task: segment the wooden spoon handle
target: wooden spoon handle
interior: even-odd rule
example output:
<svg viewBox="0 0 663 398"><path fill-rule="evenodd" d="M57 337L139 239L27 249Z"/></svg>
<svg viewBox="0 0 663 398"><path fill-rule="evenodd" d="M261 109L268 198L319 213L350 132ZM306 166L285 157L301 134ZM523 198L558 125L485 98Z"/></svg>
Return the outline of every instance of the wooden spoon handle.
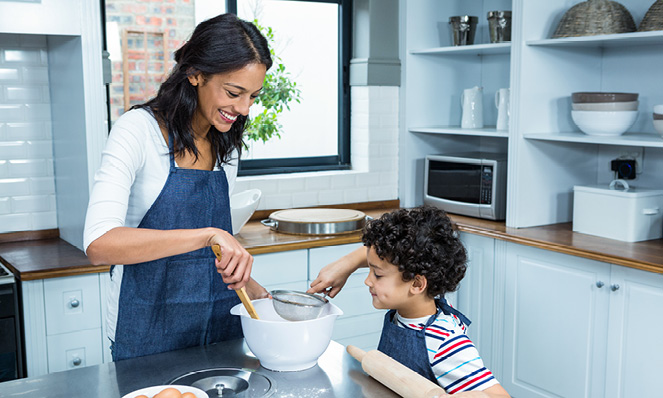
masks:
<svg viewBox="0 0 663 398"><path fill-rule="evenodd" d="M234 289L249 314L253 319L259 319L257 312L250 299L244 287L238 289ZM212 249L218 260L221 261L222 255L221 250L219 245L211 245Z"/></svg>

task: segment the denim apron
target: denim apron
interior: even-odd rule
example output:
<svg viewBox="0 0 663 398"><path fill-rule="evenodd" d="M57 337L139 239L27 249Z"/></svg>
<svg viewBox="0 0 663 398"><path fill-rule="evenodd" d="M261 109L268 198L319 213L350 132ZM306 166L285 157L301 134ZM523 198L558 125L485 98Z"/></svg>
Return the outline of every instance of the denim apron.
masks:
<svg viewBox="0 0 663 398"><path fill-rule="evenodd" d="M125 265L121 285L114 349L114 360L136 357L243 337L239 317L230 315L230 309L240 301L236 293L227 288L215 266L215 258L210 248L205 247L191 252L133 265ZM231 232L231 221L227 178L223 169L216 171L176 168L172 149L173 137L169 133L170 165L169 175L161 192L137 227L164 230L214 227Z"/></svg>
<svg viewBox="0 0 663 398"><path fill-rule="evenodd" d="M444 298L436 299L437 313L429 317L424 328L420 330L416 330L399 326L393 322L396 311L392 309L385 314L381 336L378 347L378 350L389 356L407 367L437 384L435 375L431 367L425 340L425 329L432 324L442 311L446 315L455 314L467 327L471 322L463 314L449 305Z"/></svg>

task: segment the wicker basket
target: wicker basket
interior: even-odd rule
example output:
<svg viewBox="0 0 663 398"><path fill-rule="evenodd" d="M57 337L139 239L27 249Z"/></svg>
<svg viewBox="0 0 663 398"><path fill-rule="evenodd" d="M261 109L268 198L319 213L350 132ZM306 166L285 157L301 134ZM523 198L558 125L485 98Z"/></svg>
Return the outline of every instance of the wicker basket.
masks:
<svg viewBox="0 0 663 398"><path fill-rule="evenodd" d="M636 26L632 16L628 10L618 2L607 0L588 0L574 6L567 11L562 18L552 38L570 37L635 32Z"/></svg>
<svg viewBox="0 0 663 398"><path fill-rule="evenodd" d="M663 0L657 0L649 9L645 15L639 26L638 31L650 31L663 30Z"/></svg>

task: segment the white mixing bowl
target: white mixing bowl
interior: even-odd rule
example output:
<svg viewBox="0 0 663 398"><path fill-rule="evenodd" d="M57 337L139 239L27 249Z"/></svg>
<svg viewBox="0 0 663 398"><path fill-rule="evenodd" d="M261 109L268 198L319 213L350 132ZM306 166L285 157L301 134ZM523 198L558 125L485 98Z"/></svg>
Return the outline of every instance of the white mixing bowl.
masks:
<svg viewBox="0 0 663 398"><path fill-rule="evenodd" d="M331 302L326 304L321 315L315 319L304 321L288 321L282 318L275 312L271 299L261 299L252 301L260 320L252 319L242 304L238 304L231 309L231 314L240 316L245 340L250 350L259 360L262 367L275 371L297 371L307 369L316 365L318 359L327 348L330 342L334 324L337 317L344 313Z"/></svg>
<svg viewBox="0 0 663 398"><path fill-rule="evenodd" d="M239 233L242 227L246 224L257 208L261 197L261 191L258 189L251 189L232 195L230 198L230 204L232 223L233 234Z"/></svg>
<svg viewBox="0 0 663 398"><path fill-rule="evenodd" d="M638 111L586 111L572 110L572 119L582 132L589 135L608 136L618 136L626 132L634 123L638 115Z"/></svg>

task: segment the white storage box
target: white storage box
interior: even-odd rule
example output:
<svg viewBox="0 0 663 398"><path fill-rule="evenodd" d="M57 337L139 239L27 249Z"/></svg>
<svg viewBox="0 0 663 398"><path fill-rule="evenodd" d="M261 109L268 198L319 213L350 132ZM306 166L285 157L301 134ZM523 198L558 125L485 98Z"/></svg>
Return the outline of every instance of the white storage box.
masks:
<svg viewBox="0 0 663 398"><path fill-rule="evenodd" d="M620 180L616 185L614 180L609 186L574 186L573 219L573 231L613 239L630 242L634 242L661 238L663 234L663 190L628 188L628 184Z"/></svg>

